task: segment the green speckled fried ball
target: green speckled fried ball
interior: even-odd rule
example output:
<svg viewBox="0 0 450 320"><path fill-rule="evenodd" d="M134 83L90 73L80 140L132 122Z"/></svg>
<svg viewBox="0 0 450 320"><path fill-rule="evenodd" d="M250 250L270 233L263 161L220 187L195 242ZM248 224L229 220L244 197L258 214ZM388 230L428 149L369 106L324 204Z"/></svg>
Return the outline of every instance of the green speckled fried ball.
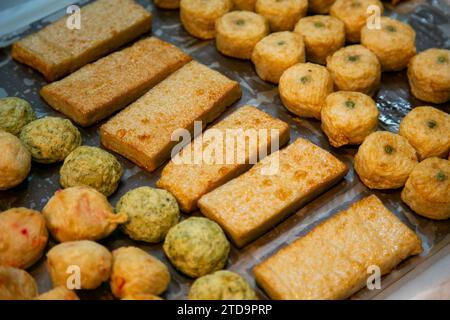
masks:
<svg viewBox="0 0 450 320"><path fill-rule="evenodd" d="M60 172L60 184L65 188L83 185L92 187L106 196L111 195L117 188L123 173L122 166L113 155L97 147L84 146L80 146L70 153L65 160Z"/></svg>
<svg viewBox="0 0 450 320"><path fill-rule="evenodd" d="M230 249L230 245L224 233L218 224L206 218L198 217L191 217L178 224L169 230L164 243L163 248L170 261L178 270L191 277L196 278L221 269L225 266Z"/></svg>
<svg viewBox="0 0 450 320"><path fill-rule="evenodd" d="M245 279L238 274L227 270L221 270L199 278L194 282L190 289L188 296L190 300L256 300L256 295L254 291Z"/></svg>
<svg viewBox="0 0 450 320"><path fill-rule="evenodd" d="M116 212L126 213L130 220L122 226L122 230L134 240L143 241L153 243L157 243L163 240L170 228L177 224L180 216L178 204L172 194L164 190L147 187L140 187L126 193L119 201L116 207Z"/></svg>
<svg viewBox="0 0 450 320"><path fill-rule="evenodd" d="M26 101L22 99L14 97L9 97L0 99L0 129L15 135L19 135L23 127L32 121L36 119L35 114L30 104Z"/></svg>
<svg viewBox="0 0 450 320"><path fill-rule="evenodd" d="M64 160L73 150L81 145L81 135L77 128L72 124L70 120L56 117L45 117L31 122L24 127L19 135L21 140L29 151L34 161L41 163L52 163Z"/></svg>

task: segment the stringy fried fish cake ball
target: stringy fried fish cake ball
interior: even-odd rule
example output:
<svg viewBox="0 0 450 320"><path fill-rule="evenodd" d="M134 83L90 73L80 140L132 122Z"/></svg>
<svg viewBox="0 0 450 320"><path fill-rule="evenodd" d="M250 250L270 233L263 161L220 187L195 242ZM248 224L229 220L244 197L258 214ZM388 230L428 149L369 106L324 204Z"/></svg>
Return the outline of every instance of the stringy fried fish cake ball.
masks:
<svg viewBox="0 0 450 320"><path fill-rule="evenodd" d="M450 161L436 157L432 157L424 160L414 168L409 177L401 194L402 199L412 210L421 215L432 219L441 220L450 218Z"/></svg>
<svg viewBox="0 0 450 320"><path fill-rule="evenodd" d="M313 13L320 14L325 14L329 13L331 7L334 3L337 0L309 0L308 3L308 10Z"/></svg>
<svg viewBox="0 0 450 320"><path fill-rule="evenodd" d="M333 78L336 90L361 92L371 96L377 91L380 85L381 75L381 69L379 61L373 52L361 45L351 45L343 48L337 51L331 56L327 57L327 67Z"/></svg>
<svg viewBox="0 0 450 320"><path fill-rule="evenodd" d="M154 0L154 4L158 7L164 9L178 9L180 6L180 0Z"/></svg>
<svg viewBox="0 0 450 320"><path fill-rule="evenodd" d="M296 23L300 18L305 16L307 12L308 4L308 0L257 0L256 3L255 11L265 17L269 20L270 28L272 32L281 31L292 31Z"/></svg>
<svg viewBox="0 0 450 320"><path fill-rule="evenodd" d="M316 15L318 16L311 16L300 19L296 25L294 31L302 36L305 44L306 55L308 61L320 64L326 64L326 58L344 46L345 42L345 37L344 24L339 20L330 16Z"/></svg>
<svg viewBox="0 0 450 320"><path fill-rule="evenodd" d="M30 274L23 270L11 267L4 265L0 265L0 300L30 300L34 298L38 295L37 285L34 279Z"/></svg>
<svg viewBox="0 0 450 320"><path fill-rule="evenodd" d="M362 181L366 186L372 189L393 189L402 187L405 183L410 173L418 162L414 148L410 145L406 139L400 135L385 131L379 131L371 134L364 140L355 156L354 163L355 170Z"/></svg>
<svg viewBox="0 0 450 320"><path fill-rule="evenodd" d="M233 0L234 3L236 7L240 10L254 11L255 9L256 0Z"/></svg>
<svg viewBox="0 0 450 320"><path fill-rule="evenodd" d="M410 61L408 67L408 77L412 93L417 98L424 101L438 104L446 102L450 100L450 50L442 49L429 49L413 57Z"/></svg>
<svg viewBox="0 0 450 320"><path fill-rule="evenodd" d="M326 98L333 90L333 82L328 70L324 67L316 64L308 63L299 63L286 70L280 78L279 87L280 96L283 104L287 109L298 116L307 117L313 117L320 120L321 107L324 103Z"/></svg>
<svg viewBox="0 0 450 320"><path fill-rule="evenodd" d="M6 190L16 186L26 179L31 169L31 155L19 138L8 132L0 130L0 148L1 152L0 163L0 190Z"/></svg>
<svg viewBox="0 0 450 320"><path fill-rule="evenodd" d="M450 150L450 115L438 109L428 106L417 107L407 114L400 124L399 134L405 137L416 150L420 160L430 157L446 157Z"/></svg>
<svg viewBox="0 0 450 320"><path fill-rule="evenodd" d="M269 33L268 21L262 16L252 12L246 11L233 11L223 16L216 21L216 44L218 51L225 55L242 59L250 59L254 48L257 43Z"/></svg>
<svg viewBox="0 0 450 320"><path fill-rule="evenodd" d="M377 129L379 112L375 103L372 98L364 94L357 92L351 92L341 91L330 94L326 99L326 101L321 111L322 128L328 137L332 146L337 147L349 144L361 144L367 136Z"/></svg>
<svg viewBox="0 0 450 320"><path fill-rule="evenodd" d="M369 29L366 24L361 31L361 44L371 50L377 57L381 65L383 71L398 71L406 68L410 60L416 53L416 46L415 42L416 34L413 28L409 25L388 17L381 17L381 29Z"/></svg>
<svg viewBox="0 0 450 320"><path fill-rule="evenodd" d="M278 83L281 76L286 69L298 63L305 62L305 51L302 37L295 33L286 31L282 32L272 33L258 42L253 51L252 56L252 61L255 65L256 71L258 75L261 79L275 83Z"/></svg>
<svg viewBox="0 0 450 320"><path fill-rule="evenodd" d="M201 39L213 39L215 36L215 24L216 20L231 10L233 6L232 0L180 0L180 19L185 29L194 36Z"/></svg>
<svg viewBox="0 0 450 320"><path fill-rule="evenodd" d="M383 14L383 7L382 3L378 0L336 0L336 2L331 6L330 11L330 15L334 16L343 22L345 26L346 38L348 42L356 43L360 41L360 34L363 27L367 22L369 16L373 15L373 12L367 10L371 6L376 6L380 9L380 14Z"/></svg>

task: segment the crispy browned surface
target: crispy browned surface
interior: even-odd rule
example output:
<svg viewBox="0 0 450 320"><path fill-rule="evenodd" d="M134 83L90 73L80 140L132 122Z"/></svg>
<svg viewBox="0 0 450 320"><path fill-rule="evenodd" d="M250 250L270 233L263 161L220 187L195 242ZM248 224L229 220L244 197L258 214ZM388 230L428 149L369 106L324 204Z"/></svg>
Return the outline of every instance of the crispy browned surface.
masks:
<svg viewBox="0 0 450 320"><path fill-rule="evenodd" d="M162 80L191 60L191 57L167 42L152 37L139 41L130 47L114 53L91 64L85 66L62 80L46 85L41 91L41 96L55 109L65 114L80 125L88 126L108 116L132 102Z"/></svg>
<svg viewBox="0 0 450 320"><path fill-rule="evenodd" d="M253 240L273 226L315 196L329 187L343 177L347 171L346 165L329 153L305 139L300 138L284 149L264 159L246 173L209 193L200 198L198 205L204 215L220 224L228 234L235 244L240 247ZM279 170L275 170L273 175L267 175L265 170L272 165L274 168L278 158Z"/></svg>
<svg viewBox="0 0 450 320"><path fill-rule="evenodd" d="M422 251L421 242L417 235L400 221L397 217L388 210L376 196L370 196L355 203L348 209L341 212L319 225L306 235L284 248L262 263L256 266L254 271L258 284L262 286L272 299L345 299L365 285L368 277L368 267L374 265L378 266L383 274L390 272L397 264L409 256L418 254Z"/></svg>
<svg viewBox="0 0 450 320"><path fill-rule="evenodd" d="M53 81L110 52L151 29L151 14L132 0L98 0L81 9L81 30L71 30L66 26L67 16L37 32L15 43L12 48L12 57L16 60L28 65L42 73L48 81Z"/></svg>
<svg viewBox="0 0 450 320"><path fill-rule="evenodd" d="M241 92L239 84L231 80L219 73L193 60L175 72L135 102L105 123L100 129L101 141L106 147L126 157L149 171L153 171L165 161L170 155L172 147L176 145L177 141L172 141L171 137L176 129L185 129L192 133L195 120L202 121L203 126L217 118L226 108L240 98Z"/></svg>
<svg viewBox="0 0 450 320"><path fill-rule="evenodd" d="M199 159L204 156L200 163L184 163L180 164L170 161L163 170L160 179L157 183L158 187L168 190L176 197L182 210L186 212L191 212L197 208L197 202L200 197L234 178L251 167L249 160L258 155L261 149L271 152L272 139L270 130L277 130L276 136L281 146L288 142L290 136L288 124L269 115L251 106L243 106L221 122L213 126L204 133L200 148L194 148L197 142L193 142L181 152L181 158L190 155ZM215 154L207 158L207 149L211 141L208 135L214 132L210 130L223 132L223 157ZM255 143L237 144L238 130L235 135L230 129L253 130L266 130L266 134L255 132ZM245 162L238 162L235 154L235 161L226 164L226 158L227 148L231 150L236 154L243 155ZM195 141L200 141L198 137Z"/></svg>

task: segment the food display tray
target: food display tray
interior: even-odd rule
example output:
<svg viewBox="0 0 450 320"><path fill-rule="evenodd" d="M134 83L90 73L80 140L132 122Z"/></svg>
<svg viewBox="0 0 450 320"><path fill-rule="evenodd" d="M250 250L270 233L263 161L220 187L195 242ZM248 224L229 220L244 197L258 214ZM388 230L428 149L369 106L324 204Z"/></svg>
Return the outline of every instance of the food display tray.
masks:
<svg viewBox="0 0 450 320"><path fill-rule="evenodd" d="M201 41L189 35L181 26L178 11L168 11L155 8L150 0L140 0L139 3L153 13L152 35L178 46L198 61L239 82L243 92L242 98L225 112L218 120L222 119L241 106L248 104L255 106L290 125L291 143L298 137L306 138L330 152L346 163L350 169L347 175L336 185L311 201L255 241L240 249L232 246L227 268L244 276L255 288L260 299L269 298L255 283L252 271L254 266L310 230L315 226L359 199L371 194L376 194L388 208L419 235L423 243L423 253L400 264L393 272L382 278L381 290L362 289L351 298L358 299L375 298L401 278L419 266L450 243L450 221L433 221L414 214L400 199L400 190L372 191L362 184L353 169L353 159L358 147L352 146L337 148L331 147L317 120L301 119L290 113L282 106L277 87L258 78L251 62L226 57L217 52L214 41ZM0 97L15 96L23 98L30 102L38 117L50 115L63 116L48 106L39 96L39 89L47 83L39 73L12 60L10 55L11 43L28 34L33 33L64 15L66 10L62 10L0 39ZM386 3L386 15L408 22L417 31L417 48L420 52L430 47L450 48L450 3L445 0L412 0L393 7ZM59 188L59 171L61 163L49 165L34 163L28 179L16 188L0 192L0 211L13 207L25 207L41 210L49 199ZM417 100L410 94L405 71L392 73L383 73L381 88L375 97L380 113L379 129L397 132L401 119L414 107L428 104ZM131 245L137 246L161 259L170 269L172 280L168 289L162 297L168 299L184 299L193 280L177 272L164 255L161 244L154 245L133 241L117 229L111 236L100 242L111 249ZM147 172L121 156L116 155L125 169L119 188L109 199L112 205L116 204L119 198L131 189L141 186L155 186L162 168L152 173ZM44 257L28 270L37 280L40 293L52 288ZM87 128L80 128L85 145L100 146L98 129L103 122ZM96 290L80 292L80 297L88 299L114 299L106 283ZM435 106L448 113L450 108L448 104ZM78 1L82 6L90 1ZM50 239L49 247L56 244ZM198 211L193 215L202 215ZM183 213L183 218L189 217Z"/></svg>

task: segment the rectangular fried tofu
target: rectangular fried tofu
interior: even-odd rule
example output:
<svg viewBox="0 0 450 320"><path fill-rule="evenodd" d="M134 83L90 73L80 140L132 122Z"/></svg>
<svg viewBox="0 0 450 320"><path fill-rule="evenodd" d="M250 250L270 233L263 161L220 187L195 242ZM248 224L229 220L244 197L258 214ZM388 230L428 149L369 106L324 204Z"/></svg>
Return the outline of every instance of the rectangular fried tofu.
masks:
<svg viewBox="0 0 450 320"><path fill-rule="evenodd" d="M98 0L80 9L81 22L80 29L71 29L66 25L69 16L65 16L41 30L13 44L11 56L16 60L30 66L42 73L49 82L62 77L76 70L80 67L101 57L132 40L151 29L151 14L133 0Z"/></svg>
<svg viewBox="0 0 450 320"><path fill-rule="evenodd" d="M316 227L305 236L288 245L254 268L257 283L261 286L272 299L298 300L315 299L346 299L366 285L367 279L372 273L368 272L369 266L379 266L382 275L388 273L398 264L409 256L418 254L422 251L421 242L417 235L399 220L394 214L390 212L376 196L372 195L355 203L347 209L337 214Z"/></svg>
<svg viewBox="0 0 450 320"><path fill-rule="evenodd" d="M191 212L197 209L197 202L200 197L236 177L250 168L254 164L262 150L267 151L266 155L271 153L273 141L278 142L275 150L289 141L290 134L288 124L269 115L251 106L243 106L225 119L221 121L204 132L203 136L197 138L181 151L180 158L187 160L182 163L178 163L172 159L163 170L160 179L157 183L157 187L165 189L172 193L178 201L181 209L186 212ZM215 138L218 131L222 134L219 142ZM222 151L208 152L215 146ZM240 143L237 139L243 139ZM201 147L196 147L198 143ZM199 159L196 163L195 159Z"/></svg>
<svg viewBox="0 0 450 320"><path fill-rule="evenodd" d="M122 155L151 172L157 168L170 157L171 150L179 141L172 141L172 135L177 130L184 129L192 134L194 127L194 121L201 121L203 127L214 120L229 106L241 97L241 91L238 83L211 69L195 61L191 61L154 87L135 102L110 119L100 128L101 142L105 147Z"/></svg>
<svg viewBox="0 0 450 320"><path fill-rule="evenodd" d="M63 79L43 87L40 93L50 106L63 113L82 126L88 126L104 118L121 109L138 98L159 82L191 60L191 57L176 47L157 38L151 37L137 42L132 46L111 54L93 63L85 66Z"/></svg>
<svg viewBox="0 0 450 320"><path fill-rule="evenodd" d="M200 198L198 205L204 215L220 224L232 240L236 246L241 247L258 237L308 201L322 192L341 179L347 173L347 166L331 154L303 138L300 138L286 148L274 153L261 161L246 173L216 189Z"/></svg>

